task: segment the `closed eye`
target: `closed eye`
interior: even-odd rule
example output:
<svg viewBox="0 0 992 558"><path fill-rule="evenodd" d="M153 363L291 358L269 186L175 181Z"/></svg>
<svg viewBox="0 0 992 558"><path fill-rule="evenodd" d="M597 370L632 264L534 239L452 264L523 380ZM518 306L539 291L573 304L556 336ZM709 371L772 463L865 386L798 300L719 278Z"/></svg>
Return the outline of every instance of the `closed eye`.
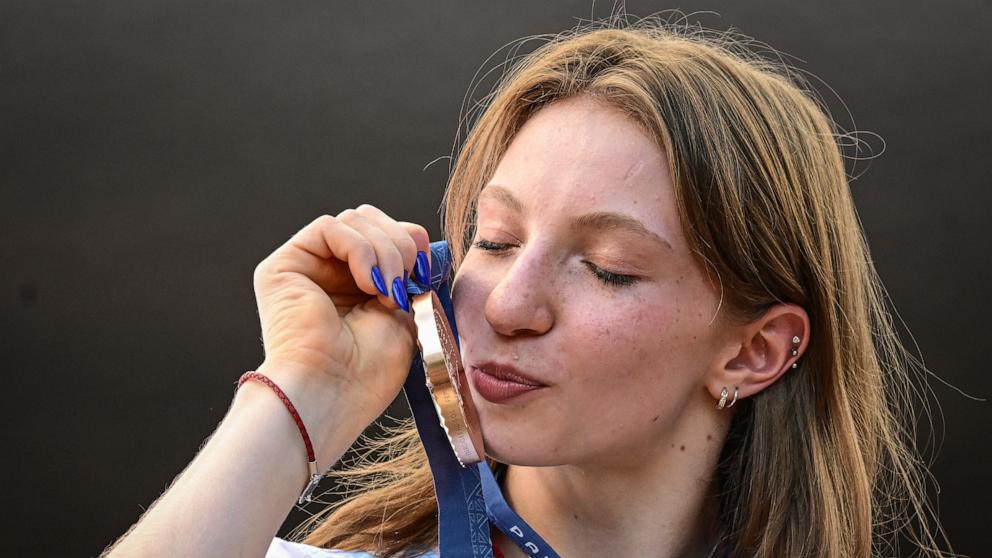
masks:
<svg viewBox="0 0 992 558"><path fill-rule="evenodd" d="M504 243L497 243L482 239L480 239L473 244L474 247L487 251L496 252L501 252L512 246L512 245Z"/></svg>
<svg viewBox="0 0 992 558"><path fill-rule="evenodd" d="M638 281L640 277L616 273L603 269L591 262L587 261L583 261L598 279L604 284L615 287L623 287L631 285ZM472 244L472 246L488 252L497 253L502 253L514 246L506 243L498 243L480 239Z"/></svg>
<svg viewBox="0 0 992 558"><path fill-rule="evenodd" d="M604 269L600 268L591 262L586 261L584 262L600 280L607 284L619 286L627 286L636 282L638 278L635 276L614 273Z"/></svg>

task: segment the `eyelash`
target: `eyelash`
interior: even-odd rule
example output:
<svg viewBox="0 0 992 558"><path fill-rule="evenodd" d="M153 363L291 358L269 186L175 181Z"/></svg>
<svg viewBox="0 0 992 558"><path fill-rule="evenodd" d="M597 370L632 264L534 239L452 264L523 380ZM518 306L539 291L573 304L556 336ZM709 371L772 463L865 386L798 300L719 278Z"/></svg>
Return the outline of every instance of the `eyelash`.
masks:
<svg viewBox="0 0 992 558"><path fill-rule="evenodd" d="M582 262L586 264L602 283L619 288L631 285L637 281L639 277L614 273L603 269L590 262ZM503 243L497 243L484 240L477 240L472 246L488 252L502 252L513 245Z"/></svg>

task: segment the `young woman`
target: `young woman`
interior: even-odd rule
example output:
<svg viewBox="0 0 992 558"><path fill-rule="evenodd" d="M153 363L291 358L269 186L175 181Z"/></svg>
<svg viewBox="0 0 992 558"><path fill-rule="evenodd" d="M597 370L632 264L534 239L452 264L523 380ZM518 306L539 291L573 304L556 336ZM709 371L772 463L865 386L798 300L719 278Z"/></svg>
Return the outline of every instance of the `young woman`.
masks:
<svg viewBox="0 0 992 558"><path fill-rule="evenodd" d="M725 37L679 31L648 19L629 26L589 25L556 37L516 63L503 77L458 154L445 198L444 227L456 272L451 290L461 347L488 454L508 504L564 557L814 556L839 557L893 555L907 539L926 555L940 555L913 441L910 402L912 362L894 332L849 191L837 130L813 96L786 67L761 59ZM434 556L437 544L437 508L430 470L413 422L405 422L378 445L388 457L336 473L365 483L358 492L311 519L299 544L273 538L297 497L307 467L297 426L273 390L258 381L241 386L226 417L194 461L110 553L114 556L334 556ZM329 468L398 395L417 345L403 275L422 276L429 242L426 230L365 205L313 221L257 266L254 279L265 347L264 373L284 391L310 432L319 469ZM493 375L508 371L535 388L507 400L492 396ZM528 555L494 528L496 556Z"/></svg>

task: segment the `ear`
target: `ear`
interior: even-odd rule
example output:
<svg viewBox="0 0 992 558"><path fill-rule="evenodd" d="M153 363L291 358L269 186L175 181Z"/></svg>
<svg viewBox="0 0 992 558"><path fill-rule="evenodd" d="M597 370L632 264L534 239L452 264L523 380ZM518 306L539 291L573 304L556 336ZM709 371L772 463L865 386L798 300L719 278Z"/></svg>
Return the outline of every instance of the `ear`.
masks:
<svg viewBox="0 0 992 558"><path fill-rule="evenodd" d="M727 402L733 401L734 388L739 390L737 398L741 399L755 395L771 385L792 368L793 364L802 357L808 344L810 328L808 315L802 307L794 304L777 304L769 309L756 321L733 328L727 337L705 387L716 400L720 399L722 389L726 387L729 391ZM798 337L798 344L792 341ZM793 348L798 353L794 357Z"/></svg>

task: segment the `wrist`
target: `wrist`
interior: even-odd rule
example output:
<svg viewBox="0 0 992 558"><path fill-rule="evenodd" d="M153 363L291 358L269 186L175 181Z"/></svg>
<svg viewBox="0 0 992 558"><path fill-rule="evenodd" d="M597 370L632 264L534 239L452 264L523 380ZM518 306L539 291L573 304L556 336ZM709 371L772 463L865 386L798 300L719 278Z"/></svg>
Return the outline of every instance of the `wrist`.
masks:
<svg viewBox="0 0 992 558"><path fill-rule="evenodd" d="M285 395L295 409L307 432L312 444L318 470L322 473L332 466L359 436L371 420L365 422L353 398L323 372L309 370L292 363L264 362L254 370L270 379ZM296 441L301 455L307 455L304 440L289 409L280 399L276 391L257 379L245 382L237 391L234 405L255 405L259 404L281 408L277 413L288 428L283 430Z"/></svg>

